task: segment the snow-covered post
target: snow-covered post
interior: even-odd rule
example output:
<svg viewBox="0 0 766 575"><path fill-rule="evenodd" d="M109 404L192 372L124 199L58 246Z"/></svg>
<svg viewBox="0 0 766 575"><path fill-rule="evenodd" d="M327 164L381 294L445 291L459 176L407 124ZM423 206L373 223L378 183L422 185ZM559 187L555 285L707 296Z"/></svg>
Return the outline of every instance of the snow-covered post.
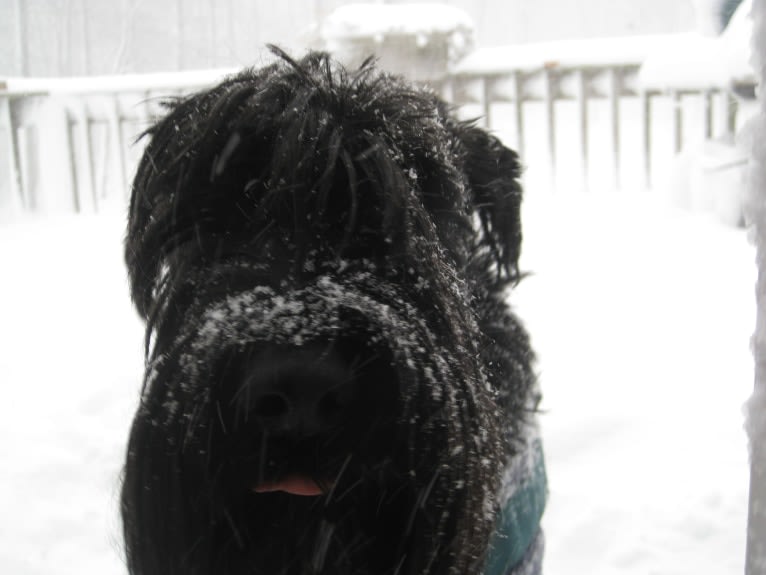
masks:
<svg viewBox="0 0 766 575"><path fill-rule="evenodd" d="M766 0L754 0L752 13L753 21L753 65L760 83L760 113L754 121L753 156L750 207L750 218L754 224L757 249L758 277L757 286L757 298L758 308L754 341L755 371L755 389L748 406L748 429L751 451L751 467L746 566L746 575L766 575L766 88Z"/></svg>
<svg viewBox="0 0 766 575"><path fill-rule="evenodd" d="M339 7L321 22L315 34L308 42L312 47L327 50L348 67L355 67L372 54L378 58L381 66L387 70L404 76L411 80L424 82L444 80L452 66L473 49L474 25L469 16L462 10L445 4L423 3L405 4L369 4L348 4Z"/></svg>

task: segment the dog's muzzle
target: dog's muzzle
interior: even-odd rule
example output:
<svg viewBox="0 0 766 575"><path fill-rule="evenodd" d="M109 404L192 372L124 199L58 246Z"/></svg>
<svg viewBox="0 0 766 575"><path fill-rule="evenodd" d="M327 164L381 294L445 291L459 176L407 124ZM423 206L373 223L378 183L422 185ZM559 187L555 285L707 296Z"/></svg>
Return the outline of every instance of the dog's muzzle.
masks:
<svg viewBox="0 0 766 575"><path fill-rule="evenodd" d="M379 482L396 445L408 453L427 452L443 434L444 418L457 409L449 383L457 380L458 361L402 288L364 270L337 276L321 276L299 288L279 290L261 284L213 299L200 290L198 303L190 307L173 349L156 352L144 392L165 404L164 416L184 422L171 428L186 430L175 442L189 445L189 436L203 449L209 442L217 446L213 474L219 462L225 462L226 475L237 483L232 487L264 493L280 491L298 495L318 495L333 490L339 482L357 481L365 474L374 474ZM417 423L418 435L405 434ZM163 389L152 389L163 381Z"/></svg>
<svg viewBox="0 0 766 575"><path fill-rule="evenodd" d="M384 451L397 419L399 387L396 374L389 355L367 348L361 341L332 340L321 346L314 344L297 348L257 346L229 363L238 367L228 370L218 396L230 430L228 441L233 446L229 459L241 467L235 474L249 479L253 491L260 493L279 491L304 496L320 495L334 488L348 457L353 453ZM258 445L252 445L252 437L260 438Z"/></svg>

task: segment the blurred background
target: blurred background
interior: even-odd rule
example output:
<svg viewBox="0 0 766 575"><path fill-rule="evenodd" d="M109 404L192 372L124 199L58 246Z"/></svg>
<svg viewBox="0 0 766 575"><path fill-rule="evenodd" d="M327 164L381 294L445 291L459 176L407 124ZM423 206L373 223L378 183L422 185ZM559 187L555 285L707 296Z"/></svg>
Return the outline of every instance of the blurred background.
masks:
<svg viewBox="0 0 766 575"><path fill-rule="evenodd" d="M159 2L140 0L4 0L0 5L0 69L8 76L62 76L150 72L251 65L265 43L275 43L292 50L301 47L302 38L339 7L350 2L339 0L286 0L279 2L251 0L166 0ZM693 0L583 0L576 2L557 0L514 1L498 0L454 0L443 3L466 11L475 25L478 46L494 46L571 38L686 32L713 18L714 7L697 9Z"/></svg>
<svg viewBox="0 0 766 575"><path fill-rule="evenodd" d="M528 169L525 178L537 189L555 189L564 181L568 189L673 188L668 194L676 203L709 205L730 221L741 224L741 183L746 155L735 140L754 109L754 78L749 62L749 0L585 0L575 3L558 0L466 0L420 4L397 2L354 4L337 0L287 1L276 4L255 0L166 0L2 0L0 8L0 167L9 177L0 178L0 217L21 211L98 210L111 201L123 202L140 147L126 145L149 124L162 98L208 85L240 67L261 65L271 57L263 46L272 42L298 55L309 47L329 50L350 66L375 53L385 67L433 87L458 106L464 118L478 118L520 152ZM702 179L725 179L733 191L721 197ZM45 170L40 165L43 143L46 149Z"/></svg>

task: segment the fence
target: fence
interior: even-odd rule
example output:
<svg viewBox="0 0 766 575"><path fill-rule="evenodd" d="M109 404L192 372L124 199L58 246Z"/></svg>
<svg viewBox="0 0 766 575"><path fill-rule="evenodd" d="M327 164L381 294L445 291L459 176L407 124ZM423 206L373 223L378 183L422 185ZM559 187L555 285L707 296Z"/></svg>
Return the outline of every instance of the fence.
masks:
<svg viewBox="0 0 766 575"><path fill-rule="evenodd" d="M3 152L8 177L5 182L0 182L0 208L30 211L43 211L58 209L80 212L99 211L104 204L114 201L124 202L129 192L129 180L142 150L137 138L161 112L162 102L167 99L211 84L230 71L216 70L160 75L139 75L59 80L43 80L19 79L0 86L0 148Z"/></svg>
<svg viewBox="0 0 766 575"><path fill-rule="evenodd" d="M665 157L681 151L689 127L700 127L704 139L735 132L737 103L724 89L713 87L663 91L642 88L638 81L639 61L626 61L576 64L546 61L524 66L507 66L499 71L460 67L434 85L466 115L483 116L483 121L516 148L528 166L534 166L539 174L546 174L555 187L574 159L579 166L581 188L593 187L595 156L599 172L611 173L611 187L618 190L625 181L627 155L633 163L639 155L642 185L651 186L660 147ZM228 71L215 70L202 72L58 80L9 80L0 86L0 144L7 166L5 181L0 182L0 209L35 211L58 209L81 212L98 211L111 202L124 202L129 192L129 180L142 146L133 142L158 112L161 99L212 84ZM656 122L660 106L670 121ZM638 154L633 150L626 152L626 140L629 145L640 143ZM606 130L595 131L596 123Z"/></svg>
<svg viewBox="0 0 766 575"><path fill-rule="evenodd" d="M592 187L592 106L600 104L607 112L607 129L600 147L608 149L607 161L614 189L621 189L623 182L625 114L621 109L631 100L638 104L638 117L632 117L631 128L638 126L640 146L640 161L643 187L650 188L653 182L656 141L660 138L672 144L672 154L682 152L686 138L685 122L695 123L702 127L703 138L734 134L737 123L737 101L723 88L711 88L661 91L640 87L638 80L639 64L615 64L603 66L574 66L570 67L546 66L532 70L478 74L465 72L452 76L445 84L447 98L459 106L478 105L488 128L499 129L494 110L501 104L510 104L512 108L513 143L522 158L528 158L527 148L529 116L527 109L532 104L542 105L542 130L547 159L537 158L551 176L554 187L559 180L562 127L558 117L561 104L572 103L575 107L575 141L566 146L567 151L577 156L584 190ZM670 124L658 122L653 110L660 104L671 107ZM687 105L697 99L696 106Z"/></svg>

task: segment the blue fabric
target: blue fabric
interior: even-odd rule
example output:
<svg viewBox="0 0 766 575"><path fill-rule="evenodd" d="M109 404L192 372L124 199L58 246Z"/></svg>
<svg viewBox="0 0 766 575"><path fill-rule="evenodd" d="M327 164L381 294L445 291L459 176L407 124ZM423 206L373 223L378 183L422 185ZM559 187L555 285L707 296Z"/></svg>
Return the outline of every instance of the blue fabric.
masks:
<svg viewBox="0 0 766 575"><path fill-rule="evenodd" d="M484 575L530 575L540 572L543 545L540 524L547 497L547 481L541 443L537 438L530 447L534 451L530 460L534 462L528 470L524 470L519 478L520 483L501 510L496 529L491 542Z"/></svg>

